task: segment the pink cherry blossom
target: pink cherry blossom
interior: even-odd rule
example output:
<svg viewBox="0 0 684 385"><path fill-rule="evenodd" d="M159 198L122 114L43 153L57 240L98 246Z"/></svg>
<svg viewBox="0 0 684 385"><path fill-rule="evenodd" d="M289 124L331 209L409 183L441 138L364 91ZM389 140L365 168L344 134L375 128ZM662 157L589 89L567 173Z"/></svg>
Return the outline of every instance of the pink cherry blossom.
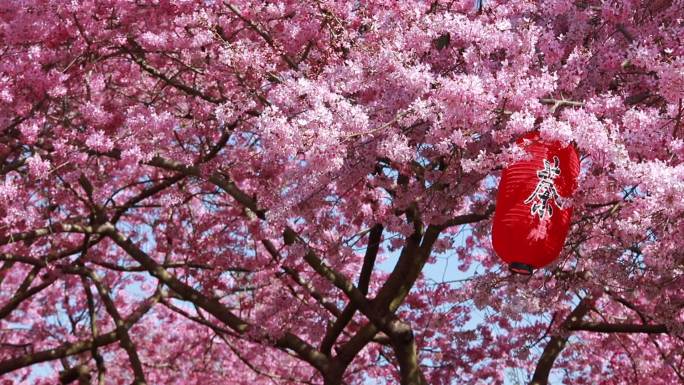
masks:
<svg viewBox="0 0 684 385"><path fill-rule="evenodd" d="M403 384L684 384L684 29L684 1L485 0L481 8L473 0L255 1L107 1L5 0L0 9L0 384ZM527 156L515 141L535 129L544 139L578 147L582 160L578 191L566 202L574 207L572 226L561 255L553 264L529 277L511 275L491 247L491 220L501 169Z"/></svg>

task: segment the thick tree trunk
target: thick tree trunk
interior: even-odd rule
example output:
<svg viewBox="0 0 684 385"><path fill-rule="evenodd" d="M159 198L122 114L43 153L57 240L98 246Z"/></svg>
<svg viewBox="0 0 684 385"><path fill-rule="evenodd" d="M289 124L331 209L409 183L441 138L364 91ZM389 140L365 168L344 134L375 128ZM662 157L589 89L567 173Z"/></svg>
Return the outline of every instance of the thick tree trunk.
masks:
<svg viewBox="0 0 684 385"><path fill-rule="evenodd" d="M401 385L427 385L427 382L422 372L416 346L413 332L410 326L402 322L395 322L392 326L392 345L399 364L400 372L400 381Z"/></svg>

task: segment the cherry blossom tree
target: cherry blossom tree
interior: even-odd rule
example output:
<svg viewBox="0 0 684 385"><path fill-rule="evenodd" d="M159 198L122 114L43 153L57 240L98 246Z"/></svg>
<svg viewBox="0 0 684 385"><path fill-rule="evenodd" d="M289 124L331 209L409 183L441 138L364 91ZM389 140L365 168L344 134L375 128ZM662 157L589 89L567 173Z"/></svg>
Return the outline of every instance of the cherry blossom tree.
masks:
<svg viewBox="0 0 684 385"><path fill-rule="evenodd" d="M684 40L684 0L587 0L360 0L356 1L154 0L3 0L0 11L0 384L453 384L671 384L684 382ZM583 162L570 233L558 261L529 277L511 275L490 247L491 222L500 170L523 155L515 139L536 129L544 139L578 147ZM440 280L425 274L424 269L447 258L463 280Z"/></svg>

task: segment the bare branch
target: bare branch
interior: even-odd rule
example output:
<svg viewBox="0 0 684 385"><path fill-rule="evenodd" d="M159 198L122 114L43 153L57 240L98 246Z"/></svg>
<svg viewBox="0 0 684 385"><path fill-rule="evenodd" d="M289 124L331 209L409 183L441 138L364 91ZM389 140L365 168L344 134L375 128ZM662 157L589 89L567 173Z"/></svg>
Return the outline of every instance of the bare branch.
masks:
<svg viewBox="0 0 684 385"><path fill-rule="evenodd" d="M111 223L106 223L97 230L108 236L120 247L139 263L146 268L148 272L177 293L184 299L193 303L225 324L236 333L241 334L246 333L252 326L242 319L238 317L216 299L210 298L193 288L182 282L175 276L170 273L153 259L134 244L126 237L115 229ZM286 333L275 342L275 346L284 349L291 349L301 358L322 372L325 371L328 361L326 357L300 338L290 333Z"/></svg>
<svg viewBox="0 0 684 385"><path fill-rule="evenodd" d="M149 64L146 59L144 50L140 46L133 38L129 38L128 43L132 48L124 48L136 64L142 69L154 77L163 81L173 87L190 95L198 97L208 102L215 104L220 104L226 101L224 98L216 98L167 76L160 71Z"/></svg>
<svg viewBox="0 0 684 385"><path fill-rule="evenodd" d="M282 271L295 281L299 285L305 289L315 300L335 317L341 317L341 312L333 302L328 301L308 282L303 279L296 270L293 269L286 266L282 266ZM280 253L270 240L263 240L262 243L275 260L280 260L281 258ZM296 296L296 292L292 288L293 296Z"/></svg>
<svg viewBox="0 0 684 385"><path fill-rule="evenodd" d="M131 339L124 322L110 294L110 290L95 273L88 269L80 266L77 270L89 278L95 285L107 311L114 321L116 327L115 331L121 346L127 353L135 377L133 385L146 385L145 377L141 362L134 343Z"/></svg>
<svg viewBox="0 0 684 385"><path fill-rule="evenodd" d="M43 228L35 229L30 231L0 236L0 245L4 245L21 241L31 241L38 238L58 233L72 232L88 234L92 234L93 230L92 226L67 223L58 223Z"/></svg>
<svg viewBox="0 0 684 385"><path fill-rule="evenodd" d="M99 347L108 345L117 341L118 337L116 331L102 334L95 338L71 343L66 343L52 349L32 353L0 362L0 374L4 374L28 366L38 363L62 358L82 353L90 350L94 346ZM161 295L160 290L141 305L128 317L124 320L124 327L129 328L140 320L154 305L159 299Z"/></svg>
<svg viewBox="0 0 684 385"><path fill-rule="evenodd" d="M468 224L478 222L489 218L494 211L495 207L494 205L490 205L483 214L466 214L455 217L442 224L443 229L453 226Z"/></svg>
<svg viewBox="0 0 684 385"><path fill-rule="evenodd" d="M86 278L82 276L81 279L82 284L86 297L90 321L91 332L94 340L98 337L97 321L97 316L95 306L94 298L89 286ZM95 361L98 372L98 385L104 385L105 375L106 369L103 357L99 352L97 346L93 345L90 350L94 361Z"/></svg>
<svg viewBox="0 0 684 385"><path fill-rule="evenodd" d="M249 209L261 219L265 219L265 211L259 209L255 200L236 186L230 179L216 172L209 176L208 180L222 189L237 201L245 207ZM168 159L159 156L155 156L148 164L157 167L169 170L173 170L183 174L198 177L202 176L199 167L186 165L179 162Z"/></svg>
<svg viewBox="0 0 684 385"><path fill-rule="evenodd" d="M207 297L198 291L182 282L175 277L118 231L109 223L107 223L98 230L104 234L111 238L114 242L145 268L151 274L184 298L194 303L214 316L236 331L241 333L247 330L248 326L243 320L236 316L216 300Z"/></svg>
<svg viewBox="0 0 684 385"><path fill-rule="evenodd" d="M379 248L383 230L383 226L378 224L371 229L361 272L358 281L358 288L361 293L367 294L371 276ZM352 319L357 309L354 303L350 302L345 308L342 313L337 319L331 327L329 327L321 343L321 351L325 354L330 354L333 345L346 326Z"/></svg>
<svg viewBox="0 0 684 385"><path fill-rule="evenodd" d="M0 319L4 319L6 317L22 303L44 289L51 285L59 276L55 274L49 276L39 284L28 289L40 270L40 267L34 267L27 275L17 291L7 304L0 308Z"/></svg>
<svg viewBox="0 0 684 385"><path fill-rule="evenodd" d="M529 385L547 385L550 372L556 359L560 354L567 342L569 336L565 335L556 335L549 340L539 360L531 381ZM562 327L569 330L576 326L591 308L594 298L587 297L582 299L576 307L564 321Z"/></svg>
<svg viewBox="0 0 684 385"><path fill-rule="evenodd" d="M587 331L605 333L640 333L655 334L668 333L667 326L660 324L651 325L639 324L614 324L602 322L601 323L589 322L583 322L569 327L568 330L579 331Z"/></svg>

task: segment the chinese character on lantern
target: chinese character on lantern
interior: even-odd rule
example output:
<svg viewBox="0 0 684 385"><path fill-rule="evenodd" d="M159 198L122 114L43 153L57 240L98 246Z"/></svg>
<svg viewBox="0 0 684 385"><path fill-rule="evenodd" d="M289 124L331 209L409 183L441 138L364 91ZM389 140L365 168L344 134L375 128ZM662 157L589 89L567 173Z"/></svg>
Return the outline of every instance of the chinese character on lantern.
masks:
<svg viewBox="0 0 684 385"><path fill-rule="evenodd" d="M523 202L526 204L531 204L531 216L538 215L540 219L544 219L546 216L551 217L553 213L551 202L552 200L559 208L559 195L554 184L554 179L559 176L561 171L559 167L559 158L556 156L552 157L554 162L553 166L545 159L543 160L544 168L537 171L539 181L531 195Z"/></svg>

